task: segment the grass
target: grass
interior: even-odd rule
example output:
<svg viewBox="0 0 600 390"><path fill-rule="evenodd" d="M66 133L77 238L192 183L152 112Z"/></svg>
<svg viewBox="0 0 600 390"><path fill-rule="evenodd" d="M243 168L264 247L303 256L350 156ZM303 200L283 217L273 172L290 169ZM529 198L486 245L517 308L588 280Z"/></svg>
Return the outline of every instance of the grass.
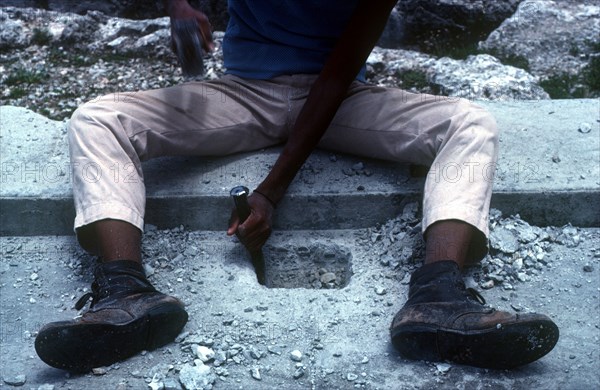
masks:
<svg viewBox="0 0 600 390"><path fill-rule="evenodd" d="M561 99L584 98L588 96L589 92L586 88L582 86L582 79L580 76L563 73L551 76L547 79L540 82L540 86L549 94L552 99Z"/></svg>
<svg viewBox="0 0 600 390"><path fill-rule="evenodd" d="M25 89L20 87L16 87L11 89L9 95L8 93L8 98L13 99L17 99L27 95L28 91Z"/></svg>
<svg viewBox="0 0 600 390"><path fill-rule="evenodd" d="M47 73L43 72L30 71L25 69L20 68L16 70L8 76L4 83L8 86L26 85L39 84L49 77L48 76Z"/></svg>
<svg viewBox="0 0 600 390"><path fill-rule="evenodd" d="M594 56L590 61L586 68L585 68L583 72L583 76L585 84L589 85L592 91L600 91L600 56Z"/></svg>
<svg viewBox="0 0 600 390"><path fill-rule="evenodd" d="M40 46L44 46L50 43L52 39L52 35L49 31L49 30L44 28L42 29L36 27L36 28L33 29L31 42L36 45Z"/></svg>
<svg viewBox="0 0 600 390"><path fill-rule="evenodd" d="M479 54L488 54L499 59L502 63L502 64L511 66L522 69L529 72L530 70L530 65L528 59L521 55L509 54L503 53L502 51L495 49L490 49L488 50L484 50L479 52Z"/></svg>
<svg viewBox="0 0 600 390"><path fill-rule="evenodd" d="M396 73L396 77L402 82L402 88L405 89L416 88L417 90L421 90L426 87L430 86L426 76L425 72L418 70L409 70L405 71Z"/></svg>
<svg viewBox="0 0 600 390"><path fill-rule="evenodd" d="M125 53L105 52L101 54L91 54L88 52L84 52L80 50L72 50L68 51L55 48L51 48L48 54L48 61L54 64L66 66L84 67L88 67L95 64L100 60L109 63L123 63L128 62L132 59L142 58L138 54L130 53Z"/></svg>

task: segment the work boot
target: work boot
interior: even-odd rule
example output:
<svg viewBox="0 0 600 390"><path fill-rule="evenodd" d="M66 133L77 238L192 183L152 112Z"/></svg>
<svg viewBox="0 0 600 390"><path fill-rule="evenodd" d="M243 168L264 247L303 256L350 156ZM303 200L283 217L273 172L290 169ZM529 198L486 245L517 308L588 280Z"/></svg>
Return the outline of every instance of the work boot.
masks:
<svg viewBox="0 0 600 390"><path fill-rule="evenodd" d="M487 307L483 298L476 290L465 288L458 265L452 261L443 261L425 265L413 273L410 281L409 296L405 305L394 317L390 330L393 345L403 356L410 359L432 361L447 361L479 367L501 369L511 368L533 362L550 352L559 339L559 331L556 325L546 316L538 314L512 314Z"/></svg>
<svg viewBox="0 0 600 390"><path fill-rule="evenodd" d="M92 299L89 309L74 320L49 323L40 330L35 342L35 349L42 360L51 366L71 371L85 372L95 367L106 366L134 355L143 350L151 350L173 341L187 322L188 316L180 300L158 292L145 277L143 268L137 261L119 260L97 265L94 272L95 280L92 284L92 292L84 295L75 305L75 309L80 310L91 297Z"/></svg>

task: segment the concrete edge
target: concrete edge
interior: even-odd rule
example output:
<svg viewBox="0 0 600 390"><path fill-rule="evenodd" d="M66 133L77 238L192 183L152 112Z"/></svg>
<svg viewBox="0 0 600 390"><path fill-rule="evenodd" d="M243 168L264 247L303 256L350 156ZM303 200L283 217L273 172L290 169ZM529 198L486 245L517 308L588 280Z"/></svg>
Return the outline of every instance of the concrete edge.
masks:
<svg viewBox="0 0 600 390"><path fill-rule="evenodd" d="M336 194L290 195L279 205L274 222L274 230L319 230L364 228L382 223L399 214L407 203L421 201L421 192L390 193L355 193L347 195ZM529 223L540 226L561 226L569 223L581 227L600 227L600 212L594 205L600 204L600 191L553 191L540 193L516 192L499 192L493 194L491 207L498 209L505 215L518 214ZM27 198L23 197L2 197L0 201L0 236L65 235L71 235L73 231L74 210L72 197ZM232 207L231 199L221 196L187 196L167 197L148 196L146 222L161 228L170 228L182 225L193 230L225 230Z"/></svg>

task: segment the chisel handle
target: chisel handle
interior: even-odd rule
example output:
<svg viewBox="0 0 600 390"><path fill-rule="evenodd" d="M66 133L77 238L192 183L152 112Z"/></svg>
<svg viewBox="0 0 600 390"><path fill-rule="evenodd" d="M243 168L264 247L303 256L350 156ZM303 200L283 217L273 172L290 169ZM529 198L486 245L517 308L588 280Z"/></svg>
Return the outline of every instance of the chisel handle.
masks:
<svg viewBox="0 0 600 390"><path fill-rule="evenodd" d="M251 210L247 198L249 194L249 189L244 186L237 186L231 189L230 194L232 196L241 224L250 216ZM261 285L265 285L266 276L265 265L265 261L261 250L250 253L253 266L254 266L258 281Z"/></svg>
<svg viewBox="0 0 600 390"><path fill-rule="evenodd" d="M231 189L230 194L232 197L240 220L240 224L244 223L246 219L250 216L251 210L247 198L249 194L249 189L244 186L237 186Z"/></svg>

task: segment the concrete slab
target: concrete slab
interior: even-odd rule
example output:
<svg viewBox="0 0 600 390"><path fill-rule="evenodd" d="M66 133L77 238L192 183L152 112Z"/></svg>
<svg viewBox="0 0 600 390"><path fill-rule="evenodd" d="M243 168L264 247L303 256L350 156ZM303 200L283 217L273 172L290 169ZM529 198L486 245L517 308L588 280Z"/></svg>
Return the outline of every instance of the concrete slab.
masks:
<svg viewBox="0 0 600 390"><path fill-rule="evenodd" d="M498 163L492 205L507 214L519 214L531 223L542 225L561 225L569 222L579 226L600 226L600 213L589 206L600 202L600 100L582 100L523 101L515 102L480 102L497 117L501 132L501 155ZM71 172L66 141L65 123L52 121L23 108L1 106L0 114L0 235L71 234L74 215L71 192ZM336 229L359 228L379 223L400 212L405 204L420 198L424 178L411 177L408 166L348 156L338 156L335 162L330 160L331 153L317 150L309 159L290 188L287 197L280 205L274 222L277 229ZM227 193L233 185L243 184L253 188L260 182L276 159L280 149L276 147L257 152L219 158L162 158L144 163L145 180L147 185L147 222L162 227L184 225L192 229L221 230L225 225L232 205ZM365 168L360 175L351 169L360 160ZM85 174L96 174L88 167L74 167ZM439 167L433 174L444 176L448 167Z"/></svg>
<svg viewBox="0 0 600 390"><path fill-rule="evenodd" d="M537 362L514 370L487 370L457 365L409 361L401 358L389 344L388 323L406 300L408 273L381 264L380 255L369 250L363 239L371 237L366 231L300 231L275 233L270 242L275 247L305 244L337 245L351 252L352 275L347 286L340 289L266 288L257 284L246 255L240 245L220 232L154 232L145 236L143 246L147 252L146 264L154 265L149 279L160 290L179 297L186 303L191 318L183 331L189 334L177 342L108 367L98 375L69 375L47 366L36 356L33 345L36 332L47 322L72 318L77 313L71 308L91 282L91 259L81 253L73 237L0 237L0 349L0 375L4 379L26 374L25 389L46 385L58 389L146 389L156 371L177 383L179 369L193 362L194 356L190 349L194 339L207 343L215 350L240 350L236 360L231 356L221 367L209 362L212 371L221 370L213 389L449 389L574 390L599 388L600 340L599 294L600 276L599 258L594 256L600 236L600 229L579 229L580 242L576 248L555 244L546 255L543 270L526 283L517 282L510 290L498 287L482 292L487 301L499 308L510 311L537 311L551 316L560 328L560 339L555 349ZM298 363L290 359L290 351L302 351L302 361ZM261 380L254 379L249 371L255 367L260 371ZM294 378L300 364L304 374Z"/></svg>

